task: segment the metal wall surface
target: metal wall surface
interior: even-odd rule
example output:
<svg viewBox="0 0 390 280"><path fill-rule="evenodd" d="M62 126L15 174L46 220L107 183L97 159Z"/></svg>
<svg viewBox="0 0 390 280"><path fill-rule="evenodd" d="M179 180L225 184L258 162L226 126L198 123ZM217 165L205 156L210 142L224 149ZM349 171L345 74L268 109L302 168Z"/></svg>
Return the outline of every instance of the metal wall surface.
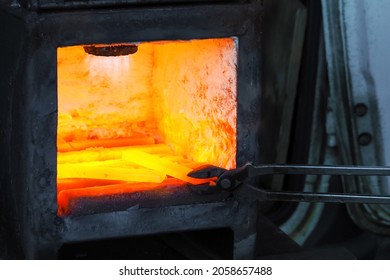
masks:
<svg viewBox="0 0 390 280"><path fill-rule="evenodd" d="M386 165L390 165L390 112L389 108L390 104L390 81L389 77L390 65L390 54L389 50L390 42L389 30L390 22L390 17L388 16L390 12L390 2L385 0L370 1L364 0L363 5L366 27L366 35L368 47L367 50L370 71L375 87L375 93L378 105L378 116L379 114L378 124L382 133L382 144L384 164ZM390 189L386 187L386 191L390 194Z"/></svg>
<svg viewBox="0 0 390 280"><path fill-rule="evenodd" d="M390 20L387 15L390 10L390 2L383 0L376 1L360 0L353 1L339 0L323 1L324 34L330 92L330 103L329 110L336 118L335 129L337 136L337 145L340 151L341 159L344 164L367 165L390 165L390 146L387 142L390 138L390 127L387 119L390 117L390 111L387 109L390 103L390 95L386 92L390 84L390 79L387 78L390 59L390 54L387 49L390 43L388 32L388 27ZM381 233L389 234L390 212L388 207L381 205L352 205L347 208L351 216L360 227ZM357 192L389 194L388 179L375 177L362 177L345 180L345 189L349 192Z"/></svg>

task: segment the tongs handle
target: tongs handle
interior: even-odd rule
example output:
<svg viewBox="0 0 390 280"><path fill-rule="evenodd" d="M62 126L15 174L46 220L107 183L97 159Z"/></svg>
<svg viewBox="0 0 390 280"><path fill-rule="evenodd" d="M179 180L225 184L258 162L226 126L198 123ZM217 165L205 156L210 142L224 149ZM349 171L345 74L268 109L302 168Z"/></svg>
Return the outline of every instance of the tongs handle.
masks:
<svg viewBox="0 0 390 280"><path fill-rule="evenodd" d="M380 176L390 176L390 167L382 166L340 166L318 165L303 165L281 164L255 165L248 163L244 165L248 170L248 177L253 177L261 175L272 174L295 174L318 175L358 175L367 176L371 175Z"/></svg>
<svg viewBox="0 0 390 280"><path fill-rule="evenodd" d="M277 191L267 190L259 188L246 184L243 188L236 190L236 193L244 192L246 197L262 201L278 201L301 202L313 202L336 203L357 203L380 204L390 204L390 196L380 195L370 195L347 193L325 193L303 192L297 192Z"/></svg>
<svg viewBox="0 0 390 280"><path fill-rule="evenodd" d="M264 175L285 174L325 175L355 175L367 176L371 175L380 176L390 176L390 167L380 166L373 167L361 166L353 166L299 165L283 165L279 164L259 165L255 165L248 163L242 167L232 170L227 171L218 178L217 185L226 190L235 190L236 193L245 192L247 197L264 201L281 201L304 202L322 202L345 203L377 203L390 204L390 196L378 195L370 195L347 193L325 193L303 192L271 191L259 188L246 184L244 188L236 190L237 186L244 182L248 178Z"/></svg>
<svg viewBox="0 0 390 280"><path fill-rule="evenodd" d="M371 175L380 176L390 176L390 167L382 166L338 166L316 165L304 165L282 164L276 164L254 165L252 163L248 163L241 167L233 170L229 170L225 172L218 178L217 185L224 189L233 189L246 180L246 179L263 175L290 174L319 175L328 175L367 176Z"/></svg>

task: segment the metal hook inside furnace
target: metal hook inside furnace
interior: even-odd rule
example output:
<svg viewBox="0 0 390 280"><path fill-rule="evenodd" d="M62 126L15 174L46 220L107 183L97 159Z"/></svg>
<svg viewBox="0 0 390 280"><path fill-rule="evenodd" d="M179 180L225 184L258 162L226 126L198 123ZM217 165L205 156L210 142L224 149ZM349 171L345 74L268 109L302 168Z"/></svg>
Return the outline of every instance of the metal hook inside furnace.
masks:
<svg viewBox="0 0 390 280"><path fill-rule="evenodd" d="M112 45L92 45L84 46L84 51L89 54L97 56L123 56L133 54L137 52L138 50L138 45L134 44L116 44Z"/></svg>

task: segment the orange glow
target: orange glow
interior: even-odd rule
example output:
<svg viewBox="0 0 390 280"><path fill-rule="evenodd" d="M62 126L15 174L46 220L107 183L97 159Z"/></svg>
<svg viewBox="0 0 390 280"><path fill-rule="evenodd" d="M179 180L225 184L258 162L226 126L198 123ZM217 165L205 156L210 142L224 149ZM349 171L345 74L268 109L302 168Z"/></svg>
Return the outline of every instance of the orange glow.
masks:
<svg viewBox="0 0 390 280"><path fill-rule="evenodd" d="M122 151L130 150L135 148L139 150L151 153L158 154L166 154L172 152L168 145L162 144L153 144L155 145L133 146L127 147L109 148L97 147L81 151L68 152L64 153L57 153L57 164L69 163L73 163L93 161L105 161L109 160L122 159Z"/></svg>
<svg viewBox="0 0 390 280"><path fill-rule="evenodd" d="M70 209L72 201L78 198L87 197L96 197L112 195L117 195L135 192L145 191L158 188L162 186L161 184L151 183L128 183L124 182L122 183L100 186L95 186L87 188L71 189L60 191L57 198L58 204L58 216L65 216L69 214ZM179 186L184 184L184 182L173 178L171 178L164 181L164 186Z"/></svg>
<svg viewBox="0 0 390 280"><path fill-rule="evenodd" d="M178 186L185 183L202 184L205 180L192 179L186 175L194 168L206 163L230 169L235 167L236 147L236 93L237 75L236 70L237 46L234 38L174 41L148 42L138 44L138 51L132 55L113 57L103 57L87 54L81 46L58 48L58 92L57 175L58 215L62 216L69 212L71 201L80 197L110 195L122 192L130 192L160 187L175 182Z"/></svg>
<svg viewBox="0 0 390 280"><path fill-rule="evenodd" d="M141 145L154 144L155 142L152 137L139 137L137 138L129 138L107 139L92 139L57 143L57 151L60 152L78 151L93 147L117 147L135 145Z"/></svg>
<svg viewBox="0 0 390 280"><path fill-rule="evenodd" d="M76 164L65 164L57 166L57 179L70 178L93 178L97 179L118 180L128 181L135 182L148 182L161 183L166 177L165 173L152 170L148 169L135 169L124 166L125 167L98 166L92 166L87 163L80 163Z"/></svg>
<svg viewBox="0 0 390 280"><path fill-rule="evenodd" d="M123 159L130 162L161 173L165 172L168 175L181 180L195 185L205 183L209 180L201 180L188 177L187 174L193 170L193 169L174 162L172 160L153 155L141 151L135 150L130 150L123 153Z"/></svg>

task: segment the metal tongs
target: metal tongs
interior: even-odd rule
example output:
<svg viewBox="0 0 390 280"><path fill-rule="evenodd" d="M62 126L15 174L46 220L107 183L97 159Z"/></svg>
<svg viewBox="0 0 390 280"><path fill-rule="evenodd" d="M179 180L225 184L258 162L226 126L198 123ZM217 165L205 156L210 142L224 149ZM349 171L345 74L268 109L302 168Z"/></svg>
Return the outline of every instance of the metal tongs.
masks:
<svg viewBox="0 0 390 280"><path fill-rule="evenodd" d="M188 174L189 177L216 180L216 186L224 190L240 194L245 193L245 196L254 199L264 201L284 201L307 202L359 203L390 204L390 196L380 195L369 195L350 193L327 193L275 191L262 189L245 183L247 179L263 175L288 174L323 175L374 176L390 176L390 167L380 166L373 167L363 166L305 165L274 164L262 165L255 165L248 163L243 166L232 170L228 170L211 165L202 166L194 170Z"/></svg>

